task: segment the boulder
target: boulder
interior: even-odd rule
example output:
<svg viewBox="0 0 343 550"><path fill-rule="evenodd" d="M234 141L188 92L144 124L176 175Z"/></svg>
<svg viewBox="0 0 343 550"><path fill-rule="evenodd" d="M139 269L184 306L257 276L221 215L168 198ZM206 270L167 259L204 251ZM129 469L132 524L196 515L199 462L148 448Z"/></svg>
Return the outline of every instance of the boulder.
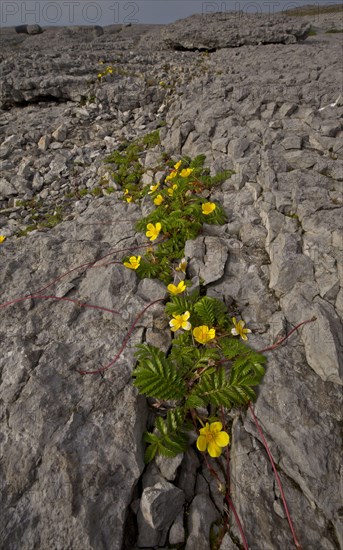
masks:
<svg viewBox="0 0 343 550"><path fill-rule="evenodd" d="M210 14L196 14L167 26L162 32L162 36L165 43L174 50L207 51L213 51L223 48L233 48L241 46L268 44L289 44L306 39L310 30L310 24L294 19L279 16L251 15L240 12L219 12Z"/></svg>

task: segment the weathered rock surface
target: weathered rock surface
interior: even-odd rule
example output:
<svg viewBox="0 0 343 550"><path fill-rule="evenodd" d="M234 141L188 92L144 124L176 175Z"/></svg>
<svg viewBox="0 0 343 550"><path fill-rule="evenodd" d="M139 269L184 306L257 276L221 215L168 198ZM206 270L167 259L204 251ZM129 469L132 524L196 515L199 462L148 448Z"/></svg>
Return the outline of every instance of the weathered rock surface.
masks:
<svg viewBox="0 0 343 550"><path fill-rule="evenodd" d="M31 35L40 34L44 31L43 30L40 25L36 24L33 24L29 25L22 25L15 27L15 32L19 34L26 34Z"/></svg>
<svg viewBox="0 0 343 550"><path fill-rule="evenodd" d="M298 19L275 15L271 16L263 15L257 16L237 11L217 13L193 15L168 26L162 32L162 36L166 44L175 50L206 51L212 51L223 48L232 48L242 46L268 44L273 43L290 44L307 38L310 30L310 24L305 23Z"/></svg>
<svg viewBox="0 0 343 550"><path fill-rule="evenodd" d="M156 281L138 281L134 273L117 264L130 249L146 242L133 228L148 205L125 204L115 171L102 160L125 140L131 140L160 126L161 144L141 158L147 184L164 174L154 174L163 150L174 158L203 153L212 173L228 168L236 173L205 198L223 203L229 222L220 228L207 225L196 241L187 243L192 277L206 280L208 294L224 299L230 316L241 315L253 332L249 342L259 350L285 336L298 322L317 316L269 355L267 372L254 408L278 467L295 528L303 548L337 550L343 547L340 511L340 429L342 405L341 373L343 300L342 175L341 35L324 33L326 29L343 27L337 15L292 20L292 29L304 29L303 22L314 25L318 34L300 43L249 45L207 53L167 50L159 27L131 27L49 29L36 36L7 31L0 34L2 82L0 122L0 234L8 236L0 250L0 304L38 292L66 300L31 298L1 309L0 326L1 508L0 545L4 548L136 549L180 545L188 549L210 549L209 534L219 533L213 523L224 517L222 498L194 445L178 460L153 462L144 470L142 433L151 426L148 406L131 385L135 344L144 341L168 349L171 335L160 303L142 316L120 360L102 375L80 375L77 370L95 370L112 362L131 323L150 300L165 297L165 287ZM232 499L240 516L250 548L260 550L291 548L292 540L275 480L250 412L234 415L231 455ZM177 495L178 505L160 516L150 504L151 522L141 499L152 495L157 484L159 495ZM64 221L52 229L41 228L20 239L15 236L34 225L36 215L59 217ZM236 549L240 535L232 516L220 550ZM85 302L116 310L117 314L81 307ZM111 64L114 73L98 80L97 73ZM69 275L50 283L71 268ZM261 33L263 17L255 24ZM203 20L195 17L189 25Z"/></svg>

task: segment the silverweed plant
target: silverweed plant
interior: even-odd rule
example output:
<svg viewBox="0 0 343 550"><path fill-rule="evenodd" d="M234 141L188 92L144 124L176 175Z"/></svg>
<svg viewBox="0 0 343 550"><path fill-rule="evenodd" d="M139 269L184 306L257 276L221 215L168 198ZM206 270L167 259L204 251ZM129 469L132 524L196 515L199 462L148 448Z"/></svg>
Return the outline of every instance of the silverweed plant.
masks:
<svg viewBox="0 0 343 550"><path fill-rule="evenodd" d="M131 202L149 194L156 208L152 212L137 223L136 230L145 233L152 243L158 239L158 245L149 249L143 257L133 257L126 259L126 263L133 261L134 265L128 266L137 271L137 275L141 278L157 278L167 284L171 282L173 278L175 262L179 262L183 258L185 244L187 240L196 238L201 231L204 223L211 224L223 224L226 220L226 216L222 206L217 203L208 201L204 196L212 188L231 176L232 172L225 171L212 178L208 173L208 170L204 169L204 156L200 155L193 160L189 158L183 159L172 166L162 182L136 190L125 188L124 193L124 200Z"/></svg>
<svg viewBox="0 0 343 550"><path fill-rule="evenodd" d="M246 405L255 398L254 387L260 383L264 374L265 357L251 349L243 342L236 338L234 334L246 337L245 328L229 318L224 304L217 299L193 293L187 293L186 287L171 285L167 285L171 296L164 309L170 320L169 325L175 336L168 354L149 344L139 345L136 355L139 363L133 371L134 383L140 393L155 399L167 409L166 418L158 416L156 420L156 431L145 433L145 440L148 444L145 457L148 463L157 453L170 457L185 451L188 445L188 432L196 427L200 434L197 440L197 448L201 451L207 451L211 457L218 457L229 442L229 436L223 431L222 414L223 408L229 410L236 406Z"/></svg>
<svg viewBox="0 0 343 550"><path fill-rule="evenodd" d="M139 189L137 196L149 195L156 208L146 217L137 223L137 230L144 232L151 242L160 240L143 255L124 258L124 265L129 269L135 270L139 277L156 277L166 284L169 295L165 308L170 328L174 335L171 347L167 354L155 346L144 344L137 346L137 365L133 372L134 384L142 395L155 399L155 406L166 414L157 416L154 431L145 433L146 448L145 461L150 462L158 453L169 458L185 451L189 443L189 433L195 428L199 434L197 440L197 448L214 458L220 456L230 439L224 425L225 411L245 405L255 398L254 387L260 383L264 374L265 357L247 346L245 342L250 329L245 328L245 323L229 317L226 307L220 300L203 295L198 291L190 291L191 281L187 280L187 260L183 257L186 240L196 238L201 231L204 222L211 224L223 224L226 220L225 212L220 205L205 198L211 188L231 175L227 172L211 178L204 166L204 156L199 156L192 160L187 158L171 164L163 181ZM128 199L129 191L124 189L124 200Z"/></svg>
<svg viewBox="0 0 343 550"><path fill-rule="evenodd" d="M137 229L143 232L152 243L143 256L124 257L124 266L133 270L141 277L155 277L166 283L169 297L164 308L174 337L167 353L155 346L145 343L137 346L137 364L133 372L134 384L139 392L151 400L156 412L154 428L143 435L146 443L145 461L149 463L158 454L171 458L185 451L190 444L195 430L197 449L203 454L205 462L237 524L244 549L248 550L248 543L240 520L231 497L230 468L230 434L229 411L245 407L249 409L271 464L280 493L295 547L301 550L290 515L277 468L251 403L256 398L255 389L261 382L264 375L266 359L261 353L274 350L304 324L313 322L315 318L301 322L285 336L269 347L256 351L246 344L250 331L243 321L230 316L224 303L206 295L204 286L197 291L192 290L192 281L187 279L188 261L183 255L186 240L195 238L202 230L203 223L222 224L226 221L225 213L220 204L208 200L209 190L231 176L232 172L226 171L212 178L204 167L204 156L198 156L193 160L187 157L177 162L168 161L168 173L158 182L146 187L139 182L129 187L123 186L123 199L130 203L149 195L156 208L136 225ZM222 476L209 462L207 455L214 459L219 458L225 448L226 467L221 464ZM229 523L226 519L216 541L211 542L211 548L219 548Z"/></svg>

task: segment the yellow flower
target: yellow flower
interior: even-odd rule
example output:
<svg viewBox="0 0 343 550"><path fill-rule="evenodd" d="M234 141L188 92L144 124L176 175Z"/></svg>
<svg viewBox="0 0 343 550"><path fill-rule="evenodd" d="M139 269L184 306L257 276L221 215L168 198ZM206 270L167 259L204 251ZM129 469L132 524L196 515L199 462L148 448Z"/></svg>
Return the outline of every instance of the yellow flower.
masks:
<svg viewBox="0 0 343 550"><path fill-rule="evenodd" d="M164 200L164 199L160 193L153 201L155 205L159 206Z"/></svg>
<svg viewBox="0 0 343 550"><path fill-rule="evenodd" d="M0 245L2 243L6 240L6 236L2 235L0 235Z"/></svg>
<svg viewBox="0 0 343 550"><path fill-rule="evenodd" d="M180 159L174 166L174 171L175 169L177 172L180 167L182 163L182 162Z"/></svg>
<svg viewBox="0 0 343 550"><path fill-rule="evenodd" d="M174 189L175 191L178 187L177 184L175 184L171 187L173 188L168 189L168 194L172 197L174 193Z"/></svg>
<svg viewBox="0 0 343 550"><path fill-rule="evenodd" d="M180 176L185 178L186 177L187 177L192 173L194 169L189 168L185 168L187 169L184 169L180 172Z"/></svg>
<svg viewBox="0 0 343 550"><path fill-rule="evenodd" d="M245 335L252 332L251 331L250 329L244 328L245 324L244 320L237 321L235 317L234 318L233 316L232 321L235 327L231 329L231 334L235 336L239 336L245 341L249 340L247 339L249 338Z"/></svg>
<svg viewBox="0 0 343 550"><path fill-rule="evenodd" d="M101 74L103 73L98 73L97 77L99 78L97 79L101 79L103 75Z"/></svg>
<svg viewBox="0 0 343 550"><path fill-rule="evenodd" d="M211 340L215 338L215 328L209 329L209 327L205 325L197 327L193 329L193 335L196 341L202 344L204 344Z"/></svg>
<svg viewBox="0 0 343 550"><path fill-rule="evenodd" d="M126 200L127 203L131 203L133 201L133 197L131 196L127 196L125 200Z"/></svg>
<svg viewBox="0 0 343 550"><path fill-rule="evenodd" d="M173 284L169 284L167 287L168 290L171 294L176 295L182 293L186 290L186 286L184 281L180 281L177 286Z"/></svg>
<svg viewBox="0 0 343 550"><path fill-rule="evenodd" d="M151 241L154 241L158 236L161 230L161 223L157 222L156 225L155 225L151 223L147 224L147 227L146 236L150 238Z"/></svg>
<svg viewBox="0 0 343 550"><path fill-rule="evenodd" d="M171 173L166 176L165 181L168 181L176 177L177 176L177 172L176 170L172 170Z"/></svg>
<svg viewBox="0 0 343 550"><path fill-rule="evenodd" d="M177 270L175 271L180 271L184 273L186 273L187 263L187 262L186 258L183 258L179 264L178 267L174 268Z"/></svg>
<svg viewBox="0 0 343 550"><path fill-rule="evenodd" d="M107 66L106 71L108 74L112 74L113 72L113 71L112 67L108 67Z"/></svg>
<svg viewBox="0 0 343 550"><path fill-rule="evenodd" d="M222 452L222 448L227 446L230 440L229 435L224 431L222 431L222 422L214 422L210 424L206 423L205 427L200 429L200 434L197 440L196 444L198 449L202 452L208 451L209 455L214 458L220 456Z"/></svg>
<svg viewBox="0 0 343 550"><path fill-rule="evenodd" d="M141 256L135 257L136 256L132 256L129 258L129 262L124 262L124 266L130 269L134 269L134 270L138 268L140 264L141 258Z"/></svg>
<svg viewBox="0 0 343 550"><path fill-rule="evenodd" d="M150 186L150 190L149 190L148 194L151 194L155 192L158 188L160 184L159 181L157 184L153 185Z"/></svg>
<svg viewBox="0 0 343 550"><path fill-rule="evenodd" d="M204 215L208 215L212 213L215 209L216 208L216 204L214 203L209 202L202 204L202 212Z"/></svg>
<svg viewBox="0 0 343 550"><path fill-rule="evenodd" d="M187 311L184 314L178 315L173 314L173 319L169 323L170 326L172 331L174 332L180 329L189 330L191 329L191 325L188 321L191 312Z"/></svg>
<svg viewBox="0 0 343 550"><path fill-rule="evenodd" d="M129 191L126 187L125 190L124 195L128 195L129 193Z"/></svg>

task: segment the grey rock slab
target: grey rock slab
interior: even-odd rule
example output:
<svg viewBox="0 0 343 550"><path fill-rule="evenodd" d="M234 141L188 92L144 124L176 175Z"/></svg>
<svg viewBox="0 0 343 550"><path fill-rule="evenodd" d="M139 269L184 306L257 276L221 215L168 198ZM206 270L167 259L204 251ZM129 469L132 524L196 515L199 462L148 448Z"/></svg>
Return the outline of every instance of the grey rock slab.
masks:
<svg viewBox="0 0 343 550"><path fill-rule="evenodd" d="M181 544L185 542L185 535L184 518L182 513L178 515L178 516L172 525L169 532L169 544L173 545L174 544L176 545Z"/></svg>
<svg viewBox="0 0 343 550"><path fill-rule="evenodd" d="M121 547L127 512L134 488L144 468L143 434L147 415L145 399L138 397L131 381L135 344L141 342L143 328L137 328L117 364L102 377L98 375L81 376L75 369L93 370L110 362L119 350L129 326L142 308L142 300L135 296L136 277L121 266L96 268L76 270L49 289L50 294L63 297L67 292L77 300L117 310L118 314L79 308L77 304L53 300L27 300L16 306L3 309L0 320L1 348L0 366L2 375L0 389L4 412L8 420L0 446L2 458L0 471L1 485L7 489L1 492L2 519L7 527L2 530L2 540L6 548L13 549L19 545L25 550L34 546L49 547L53 539L55 547L80 549L89 548ZM15 245L3 247L0 276L3 301L41 288L72 266L93 262L112 250L107 242L116 242L127 236L127 229L122 224L89 226L91 209L102 219L113 217L112 203L103 199L85 213L76 226L71 222L61 224L48 233L36 233L34 238L18 240ZM125 217L126 206L122 204L119 216Z"/></svg>
<svg viewBox="0 0 343 550"><path fill-rule="evenodd" d="M178 487L184 492L187 503L193 499L195 490L197 471L200 465L200 462L198 456L192 448L188 448L184 455L177 478L175 482Z"/></svg>
<svg viewBox="0 0 343 550"><path fill-rule="evenodd" d="M27 34L32 35L40 34L44 31L43 30L40 26L41 25L35 24L29 24L31 25L27 25Z"/></svg>
<svg viewBox="0 0 343 550"><path fill-rule="evenodd" d="M255 406L255 411L266 437L273 456L279 467L279 474L296 533L301 545L305 548L322 548L333 550L338 548L335 540L336 534L331 535L327 527L330 521L321 508L316 506L312 495L303 493L304 485L313 486L313 467L315 466L321 481L316 489L323 492L323 498L333 498L333 484L325 496L325 483L336 483L334 470L337 457L333 459L327 468L325 456L315 457L316 452L312 454L313 464L309 465L306 459L301 460L305 455L304 447L317 437L307 426L313 424L311 407L306 410L303 397L293 396L290 390L289 398L282 402L283 414L287 415L290 434L287 445L286 438L281 434L277 419L278 413L270 407L270 398L261 400L261 404ZM239 419L234 423L233 440L231 449L231 496L238 514L243 524L244 532L250 548L262 548L268 550L292 547L293 541L290 529L282 526L288 524L283 511L280 495L277 489L273 472L263 447L256 435L256 428L249 417L244 424ZM301 407L306 412L301 424L295 426L291 419L295 419L297 412L293 403ZM230 513L232 530L237 539L242 540L234 519ZM293 471L289 469L289 455L298 465ZM276 508L275 501L279 504L282 508ZM286 384L290 387L290 381L288 377ZM285 369L285 359L281 368ZM302 527L306 524L306 530Z"/></svg>
<svg viewBox="0 0 343 550"><path fill-rule="evenodd" d="M211 526L220 516L210 497L204 494L200 494L195 496L190 506L187 525L188 525L188 535L185 550L208 550L210 546L210 532Z"/></svg>
<svg viewBox="0 0 343 550"><path fill-rule="evenodd" d="M155 460L158 467L162 475L166 480L170 481L174 481L176 477L178 469L180 465L183 460L183 453L179 453L178 455L172 458L165 457L161 455L158 455Z"/></svg>
<svg viewBox="0 0 343 550"><path fill-rule="evenodd" d="M167 293L166 285L165 285L160 281L156 279L149 279L147 278L140 281L138 287L137 292L140 297L147 301L151 302L157 300L162 300L166 297Z"/></svg>
<svg viewBox="0 0 343 550"><path fill-rule="evenodd" d="M49 135L43 135L39 140L38 145L38 149L44 152L48 149L49 145L50 145L51 139Z"/></svg>
<svg viewBox="0 0 343 550"><path fill-rule="evenodd" d="M223 276L226 262L227 263L229 246L226 238L207 236L203 237L201 236L192 241L187 241L185 247L185 256L190 258L189 267L190 276L199 276L207 284L218 280Z"/></svg>
<svg viewBox="0 0 343 550"><path fill-rule="evenodd" d="M156 483L153 487L148 487L143 491L140 505L140 509L145 520L150 526L152 528L158 531L167 531L182 509L184 502L184 495L182 491L167 481L165 481Z"/></svg>
<svg viewBox="0 0 343 550"><path fill-rule="evenodd" d="M318 296L316 296L310 303L301 293L301 286L299 286L280 300L286 316L291 323L296 324L306 319L317 318L314 322L304 326L301 331L301 338L304 344L306 356L308 363L315 372L325 381L329 381L338 384L343 384L343 366L342 353L343 343L342 338L343 332L340 320L332 305Z"/></svg>
<svg viewBox="0 0 343 550"><path fill-rule="evenodd" d="M219 550L238 550L239 547L234 543L229 533L226 533L223 539L219 548Z"/></svg>
<svg viewBox="0 0 343 550"><path fill-rule="evenodd" d="M63 142L66 140L67 136L67 126L64 124L62 124L52 132L52 136L56 141Z"/></svg>
<svg viewBox="0 0 343 550"><path fill-rule="evenodd" d="M301 237L295 234L284 234L280 233L269 245L269 253L271 261L270 274L270 288L279 293L283 294L289 292L296 283L309 281L313 280L313 264L310 258L301 253Z"/></svg>
<svg viewBox="0 0 343 550"><path fill-rule="evenodd" d="M9 181L2 177L1 179L0 177L0 200L2 200L9 197L10 196L17 195L17 191L15 187Z"/></svg>
<svg viewBox="0 0 343 550"><path fill-rule="evenodd" d="M239 12L224 12L198 15L194 15L167 26L162 32L162 37L167 46L177 50L210 50L214 51L221 48L225 48L272 43L280 43L287 44L294 43L298 40L304 40L308 35L310 28L310 24L277 16L270 17L261 15L257 17Z"/></svg>

